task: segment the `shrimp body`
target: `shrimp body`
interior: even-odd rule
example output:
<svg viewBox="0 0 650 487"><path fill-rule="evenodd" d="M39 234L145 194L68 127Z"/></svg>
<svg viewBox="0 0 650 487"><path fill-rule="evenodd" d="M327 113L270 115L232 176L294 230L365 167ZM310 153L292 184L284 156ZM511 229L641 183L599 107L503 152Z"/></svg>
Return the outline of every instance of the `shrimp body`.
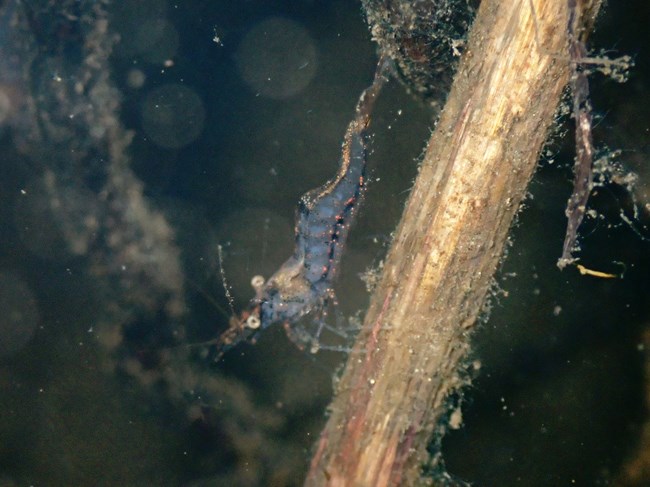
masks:
<svg viewBox="0 0 650 487"><path fill-rule="evenodd" d="M345 134L339 169L336 176L320 187L309 191L301 197L296 212L295 251L257 292L248 309L231 321L231 328L225 332L220 341L228 348L249 337L260 329L264 329L276 323L283 323L287 329L301 318L313 311L322 308L329 297L333 295L332 284L337 273L343 250L356 210L364 191L367 154L368 130L371 112L382 85L386 80L386 73L392 65L383 57L379 62L373 82L361 95L356 108L355 117L349 124Z"/></svg>
<svg viewBox="0 0 650 487"><path fill-rule="evenodd" d="M296 245L294 253L267 282L252 302L259 303L261 329L278 322L293 323L316 308L320 308L331 293L332 282L336 275L351 225L364 190L367 155L368 128L371 112L382 85L386 79L387 61L380 59L373 83L361 95L357 105L355 118L350 122L345 134L339 168L336 176L320 187L309 191L301 197L298 205L295 232Z"/></svg>

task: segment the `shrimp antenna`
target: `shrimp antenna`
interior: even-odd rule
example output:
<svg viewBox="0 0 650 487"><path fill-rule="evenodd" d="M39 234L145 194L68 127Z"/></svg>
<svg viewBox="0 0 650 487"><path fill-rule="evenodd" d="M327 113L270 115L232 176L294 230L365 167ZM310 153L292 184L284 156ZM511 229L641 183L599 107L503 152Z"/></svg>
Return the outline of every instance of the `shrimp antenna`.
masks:
<svg viewBox="0 0 650 487"><path fill-rule="evenodd" d="M222 283L231 313L230 317L235 315L234 300L230 291L230 287L227 281L223 264L223 252L221 244L217 244L217 249L219 269Z"/></svg>
<svg viewBox="0 0 650 487"><path fill-rule="evenodd" d="M230 310L229 314L210 294L206 292L204 288L191 279L187 277L185 279L193 288L221 314L228 320L229 320L236 314L234 308L234 301L225 275L225 271L223 265L223 250L220 244L217 247L217 251L219 270L223 287L225 292L225 295L228 301L228 306Z"/></svg>
<svg viewBox="0 0 650 487"><path fill-rule="evenodd" d="M207 301L221 314L228 320L230 319L232 315L228 314L228 312L207 292L198 284L191 279L185 276L185 280Z"/></svg>

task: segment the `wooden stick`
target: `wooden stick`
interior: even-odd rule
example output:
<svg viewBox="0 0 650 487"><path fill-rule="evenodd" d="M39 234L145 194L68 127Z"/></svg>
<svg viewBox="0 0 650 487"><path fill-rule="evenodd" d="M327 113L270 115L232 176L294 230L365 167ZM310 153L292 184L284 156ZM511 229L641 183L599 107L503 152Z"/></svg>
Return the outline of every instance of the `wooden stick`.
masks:
<svg viewBox="0 0 650 487"><path fill-rule="evenodd" d="M506 242L509 229L535 169L539 154L570 73L567 46L568 0L483 0L450 96L430 142L415 185L404 212L379 285L375 293L362 330L340 382L327 424L320 437L305 486L367 486L412 485L419 480L421 465L432 462L426 449L434 433L441 438L449 415L448 397L467 383L461 373L469 348L469 337L483 305ZM579 10L594 15L601 0L579 2Z"/></svg>

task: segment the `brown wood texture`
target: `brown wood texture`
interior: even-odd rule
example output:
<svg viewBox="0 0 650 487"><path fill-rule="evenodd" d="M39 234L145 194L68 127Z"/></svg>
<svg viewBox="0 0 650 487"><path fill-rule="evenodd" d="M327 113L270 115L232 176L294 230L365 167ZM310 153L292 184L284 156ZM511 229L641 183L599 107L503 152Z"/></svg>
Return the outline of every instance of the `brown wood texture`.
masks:
<svg viewBox="0 0 650 487"><path fill-rule="evenodd" d="M421 465L432 462L425 448L434 434L443 435L449 411L446 399L466 384L461 371L470 346L469 339L487 295L504 248L511 223L524 196L557 107L570 76L567 42L568 0L483 0L449 98L429 145L386 262L382 279L373 298L361 333L348 362L330 410L330 416L318 442L305 486L366 486L413 485L420 481ZM600 0L588 4L589 19L584 19L584 25L591 24Z"/></svg>

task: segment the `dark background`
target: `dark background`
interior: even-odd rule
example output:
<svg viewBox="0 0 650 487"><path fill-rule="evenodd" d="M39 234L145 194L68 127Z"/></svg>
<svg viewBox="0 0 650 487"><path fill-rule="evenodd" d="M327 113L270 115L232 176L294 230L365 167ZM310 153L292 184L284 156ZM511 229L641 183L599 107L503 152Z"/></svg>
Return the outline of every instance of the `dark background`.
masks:
<svg viewBox="0 0 650 487"><path fill-rule="evenodd" d="M115 2L109 28L122 36L111 60L112 78L122 93L121 121L135 133L130 149L133 169L143 183L144 194L172 225L187 279L184 324L189 342L213 338L228 323L212 303L227 308L216 257L216 245L223 245L224 267L236 308L241 309L251 297L250 278L257 273L268 277L292 252L294 207L302 193L323 183L336 172L342 137L360 92L371 80L376 58L359 3L346 1L134 1ZM442 444L450 473L481 486L607 485L636 445L644 418L643 334L650 312L648 211L634 218L633 208L650 204L648 88L648 40L645 23L650 15L646 2L608 1L590 46L634 57L636 65L623 85L597 74L592 77L592 98L596 116L595 142L601 156L621 150L615 161L640 177L632 195L613 183L597 190L589 205L596 212L581 227L581 263L590 268L624 275L622 279L600 279L556 268L565 230L564 206L570 194L573 153L572 127L566 116L559 119L517 220L487 313L474 338L473 360L481 361L480 374L463 395L464 428L449 434ZM146 373L129 374L131 356L93 336L93 310L103 298L85 291L82 263L58 261L36 253L27 241L5 236L21 229L14 208L4 206L0 242L0 269L20 277L39 314L30 342L0 358L0 485L300 485L331 394L332 377L345 356L324 352L313 356L295 349L279 330L268 330L255 345L241 345L216 365L191 355L198 381L223 380L224 397L241 399L238 422L227 420L232 412L215 393L201 414L168 386L144 387ZM374 116L369 188L341 265L337 292L343 314L352 315L366 308L369 296L359 275L379 264L399 218L432 124L433 112L393 81L383 93ZM170 103L177 126L150 125L146 112L152 103ZM12 133L2 132L0 151L12 153ZM278 63L294 56L307 62L277 70ZM19 161L5 155L2 169L11 175ZM244 81L248 70L262 77L257 86ZM266 444L277 450L259 460ZM621 210L633 223L624 223ZM5 181L0 191L12 190Z"/></svg>

